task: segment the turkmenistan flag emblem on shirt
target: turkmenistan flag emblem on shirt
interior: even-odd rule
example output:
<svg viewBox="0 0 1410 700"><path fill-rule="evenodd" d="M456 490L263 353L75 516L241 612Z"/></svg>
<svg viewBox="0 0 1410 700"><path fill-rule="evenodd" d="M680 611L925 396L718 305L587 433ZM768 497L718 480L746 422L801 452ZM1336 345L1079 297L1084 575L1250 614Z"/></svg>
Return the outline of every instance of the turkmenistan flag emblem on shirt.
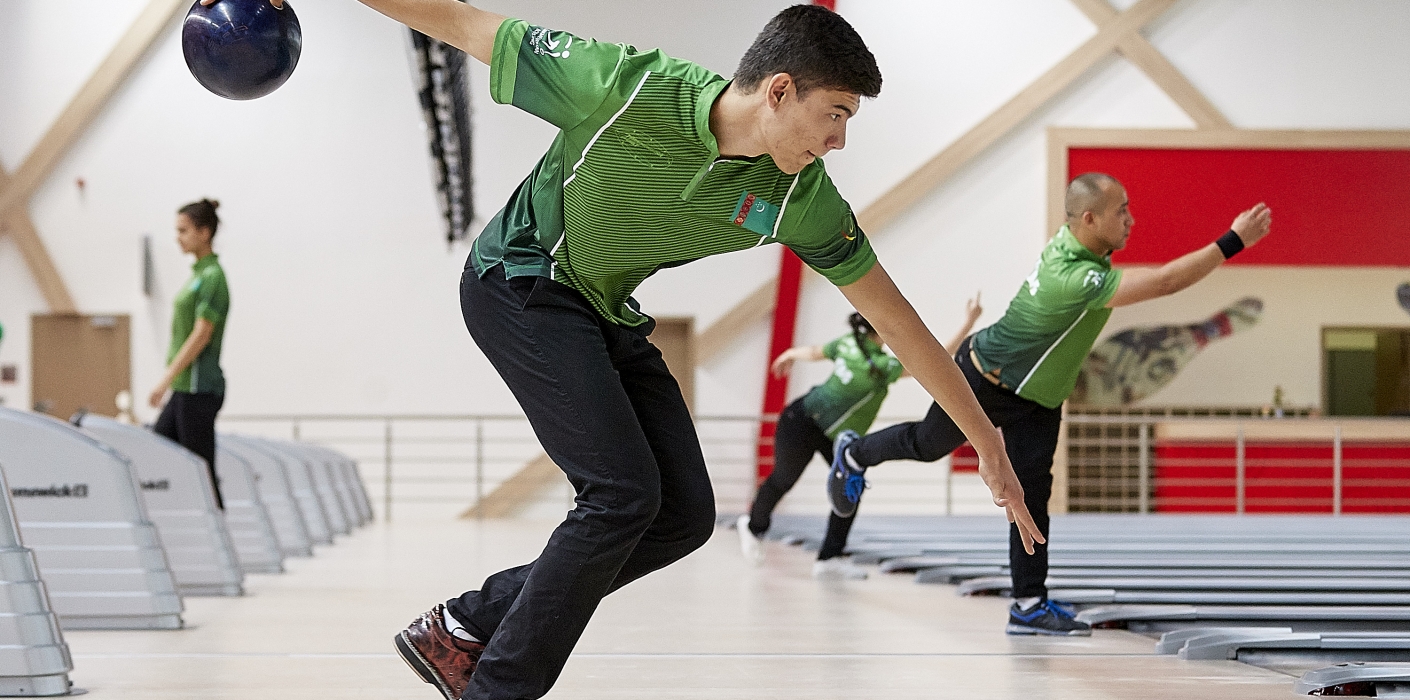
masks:
<svg viewBox="0 0 1410 700"><path fill-rule="evenodd" d="M736 204L734 211L733 223L761 235L767 236L772 234L779 212L780 208L747 191L742 193Z"/></svg>

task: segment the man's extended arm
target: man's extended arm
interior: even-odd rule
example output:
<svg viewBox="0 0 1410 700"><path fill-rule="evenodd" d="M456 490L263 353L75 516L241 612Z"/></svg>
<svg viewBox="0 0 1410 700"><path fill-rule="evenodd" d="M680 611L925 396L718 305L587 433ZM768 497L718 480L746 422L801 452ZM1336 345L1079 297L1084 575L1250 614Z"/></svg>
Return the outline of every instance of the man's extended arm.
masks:
<svg viewBox="0 0 1410 700"><path fill-rule="evenodd" d="M469 4L455 0L359 0L365 5L413 29L458 48L485 64L490 64L496 34L505 17L475 7Z"/></svg>
<svg viewBox="0 0 1410 700"><path fill-rule="evenodd" d="M791 370L793 363L798 360L815 361L826 359L821 346L797 346L784 351L771 363L771 370L774 376L782 377L788 374Z"/></svg>
<svg viewBox="0 0 1410 700"><path fill-rule="evenodd" d="M1216 242L1210 244L1174 260L1156 269L1133 269L1123 271L1117 290L1106 307L1115 308L1173 294L1190 286L1204 278L1226 260L1225 256ZM1261 203L1239 214L1231 226L1245 247L1251 247L1268 233L1271 223L1271 212L1267 206Z"/></svg>
<svg viewBox="0 0 1410 700"><path fill-rule="evenodd" d="M952 356L957 352L964 339L968 337L974 325L983 312L983 308L980 302L980 293L977 292L974 298L966 301L965 321L949 343L945 345L946 352Z"/></svg>
<svg viewBox="0 0 1410 700"><path fill-rule="evenodd" d="M856 310L866 317L903 365L920 383L965 434L981 457L981 474L997 505L1006 509L1010 521L1017 523L1027 551L1033 553L1032 543L1044 541L1023 500L1023 490L1005 452L1003 441L981 408L958 367L931 333L878 262L872 269L855 282L840 289Z"/></svg>

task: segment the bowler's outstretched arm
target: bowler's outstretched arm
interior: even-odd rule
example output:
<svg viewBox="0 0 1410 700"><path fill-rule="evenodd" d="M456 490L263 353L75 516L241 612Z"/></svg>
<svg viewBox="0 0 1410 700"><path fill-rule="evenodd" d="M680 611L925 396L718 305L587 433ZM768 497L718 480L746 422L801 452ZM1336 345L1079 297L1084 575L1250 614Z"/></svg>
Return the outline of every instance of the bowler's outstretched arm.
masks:
<svg viewBox="0 0 1410 700"><path fill-rule="evenodd" d="M413 29L458 48L485 64L491 61L494 41L498 28L506 18L456 0L360 0L365 5Z"/></svg>
<svg viewBox="0 0 1410 700"><path fill-rule="evenodd" d="M1132 269L1123 273L1116 292L1106 307L1115 308L1169 295L1189 287L1206 277L1227 259L1216 243L1211 243L1197 250L1180 257L1156 269ZM1246 247L1251 247L1268 234L1271 226L1271 211L1265 204L1260 203L1238 215L1230 227Z"/></svg>

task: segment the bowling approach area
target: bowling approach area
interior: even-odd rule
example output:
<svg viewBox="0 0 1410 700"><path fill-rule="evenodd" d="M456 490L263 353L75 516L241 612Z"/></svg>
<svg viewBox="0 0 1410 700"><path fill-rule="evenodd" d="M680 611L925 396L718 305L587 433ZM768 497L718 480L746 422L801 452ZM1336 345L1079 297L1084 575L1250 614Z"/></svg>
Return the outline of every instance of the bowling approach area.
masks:
<svg viewBox="0 0 1410 700"><path fill-rule="evenodd" d="M858 516L847 553L867 579L818 578L812 562L825 522L818 516L779 515L758 562L742 557L729 512L704 547L683 561L606 598L550 698L936 698L1272 698L1337 693L1393 697L1410 683L1410 546L1403 516L1067 515L1053 518L1050 594L1099 628L1089 637L1010 636L999 623L1009 606L1006 522L987 516ZM396 521L375 521L359 467L342 453L314 443L221 433L217 465L226 509L217 510L205 465L184 449L140 427L84 413L69 421L0 408L0 485L4 490L0 555L7 570L0 696L60 696L81 690L97 698L435 698L393 651L389 637L436 598L534 557L557 522L538 518L448 518L409 511Z"/></svg>
<svg viewBox="0 0 1410 700"><path fill-rule="evenodd" d="M820 582L810 577L811 556L797 548L769 543L767 563L758 569L740 559L733 532L721 528L704 548L686 560L606 598L551 695L557 698L652 700L663 697L737 700L887 698L981 698L998 700L1118 698L1252 700L1293 698L1291 675L1231 661L1188 661L1155 652L1156 639L1124 630L1097 630L1092 638L1073 640L1007 637L1001 625L1007 602L995 597L957 597L952 586L918 586L906 576L874 575L866 581ZM391 649L390 636L434 599L535 553L555 523L547 520L372 523L312 558L290 560L283 575L247 575L244 598L193 598L186 601L186 629L161 632L78 632L65 635L74 658L76 684L103 698L357 698L393 700L440 697L411 673Z"/></svg>

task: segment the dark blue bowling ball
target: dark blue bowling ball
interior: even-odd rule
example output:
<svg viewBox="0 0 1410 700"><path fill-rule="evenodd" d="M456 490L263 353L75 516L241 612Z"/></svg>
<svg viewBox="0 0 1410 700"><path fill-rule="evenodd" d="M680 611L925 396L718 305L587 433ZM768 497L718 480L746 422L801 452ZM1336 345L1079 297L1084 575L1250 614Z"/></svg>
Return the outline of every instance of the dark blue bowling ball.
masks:
<svg viewBox="0 0 1410 700"><path fill-rule="evenodd" d="M283 84L292 74L301 53L302 38L299 22L287 0L281 9L274 8L268 0L221 0L209 6L202 6L198 0L191 8L184 21L182 31L183 55L193 76L206 88L217 95L234 100L249 100L268 94Z"/></svg>

